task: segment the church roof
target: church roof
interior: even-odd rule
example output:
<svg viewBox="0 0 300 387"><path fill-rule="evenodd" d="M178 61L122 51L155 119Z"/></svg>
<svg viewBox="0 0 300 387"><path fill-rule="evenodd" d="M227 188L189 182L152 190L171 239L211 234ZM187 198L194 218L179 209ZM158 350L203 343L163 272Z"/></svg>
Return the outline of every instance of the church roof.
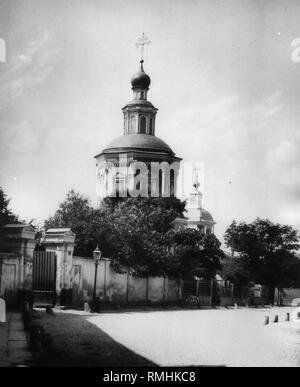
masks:
<svg viewBox="0 0 300 387"><path fill-rule="evenodd" d="M121 149L132 150L132 149L152 151L155 152L162 152L166 153L170 155L174 155L174 153L170 147L162 140L158 137L147 134L136 133L138 134L134 134L124 135L119 137L114 140L106 147L102 153L113 153L117 152Z"/></svg>
<svg viewBox="0 0 300 387"><path fill-rule="evenodd" d="M150 101L146 100L140 100L136 99L127 103L123 108L123 110L127 107L135 107L133 106L140 107L146 107L155 108L153 109L157 110Z"/></svg>
<svg viewBox="0 0 300 387"><path fill-rule="evenodd" d="M201 217L200 219L205 221L214 222L214 220L212 216L207 210L203 209L201 209Z"/></svg>

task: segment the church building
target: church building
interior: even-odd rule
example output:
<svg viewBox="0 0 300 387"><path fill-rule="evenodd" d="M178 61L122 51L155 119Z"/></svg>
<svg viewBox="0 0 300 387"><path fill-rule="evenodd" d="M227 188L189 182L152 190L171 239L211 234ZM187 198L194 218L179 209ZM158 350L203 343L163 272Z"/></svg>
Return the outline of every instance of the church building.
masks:
<svg viewBox="0 0 300 387"><path fill-rule="evenodd" d="M182 159L176 156L168 144L156 136L156 116L158 109L147 99L151 80L149 76L144 70L144 61L141 55L139 71L131 78L131 85L134 98L122 108L124 118L123 125L123 134L114 140L96 156L98 181L98 194L101 201L106 197L168 197L177 196L177 185L180 174L180 163ZM203 208L202 201L203 195L199 190L200 183L197 175L196 181L190 183L191 189L189 197L179 197L187 202L185 217L174 220L176 227L202 228L205 233L213 233L215 222L211 214ZM143 34L140 45L143 47L146 41Z"/></svg>
<svg viewBox="0 0 300 387"><path fill-rule="evenodd" d="M96 156L99 188L98 195L102 198L109 196L134 196L132 193L138 188L138 192L135 196L140 196L167 197L176 195L176 181L179 171L181 158L177 157L169 146L162 140L156 136L156 115L158 110L147 98L148 91L151 81L149 75L145 73L143 65L144 61L141 58L139 71L132 77L131 84L134 98L123 107L124 122L123 125L123 135L112 141L101 153Z"/></svg>

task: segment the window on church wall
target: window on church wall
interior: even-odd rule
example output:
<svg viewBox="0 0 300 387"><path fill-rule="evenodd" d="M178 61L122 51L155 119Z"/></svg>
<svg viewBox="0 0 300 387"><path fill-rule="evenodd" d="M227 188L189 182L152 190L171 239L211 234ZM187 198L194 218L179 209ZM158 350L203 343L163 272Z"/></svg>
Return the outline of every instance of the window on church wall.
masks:
<svg viewBox="0 0 300 387"><path fill-rule="evenodd" d="M175 196L175 174L173 169L171 169L170 172L170 196L173 197Z"/></svg>
<svg viewBox="0 0 300 387"><path fill-rule="evenodd" d="M131 123L129 133L131 134L136 132L135 127L136 129L136 119L135 115L132 115L131 118Z"/></svg>
<svg viewBox="0 0 300 387"><path fill-rule="evenodd" d="M114 182L116 197L124 197L125 191L126 189L125 178L121 173L117 172L115 176Z"/></svg>
<svg viewBox="0 0 300 387"><path fill-rule="evenodd" d="M129 132L129 118L128 114L124 114L124 132L125 134Z"/></svg>
<svg viewBox="0 0 300 387"><path fill-rule="evenodd" d="M163 174L161 168L159 171L159 194L160 198L162 196L163 182Z"/></svg>
<svg viewBox="0 0 300 387"><path fill-rule="evenodd" d="M141 116L140 119L140 133L144 133L145 135L146 131L146 122L147 124L146 118L145 116Z"/></svg>
<svg viewBox="0 0 300 387"><path fill-rule="evenodd" d="M127 120L126 131L129 135L131 133L130 118L129 114L127 117Z"/></svg>
<svg viewBox="0 0 300 387"><path fill-rule="evenodd" d="M153 118L151 117L149 121L149 134L153 135Z"/></svg>
<svg viewBox="0 0 300 387"><path fill-rule="evenodd" d="M142 189L141 188L141 183L142 182L138 181L135 188L138 190ZM136 169L134 176L135 178L141 173L140 169Z"/></svg>
<svg viewBox="0 0 300 387"><path fill-rule="evenodd" d="M148 196L151 197L152 189L152 177L150 169L148 172Z"/></svg>
<svg viewBox="0 0 300 387"><path fill-rule="evenodd" d="M149 196L148 187L148 181L149 175L148 170L149 169L145 168L145 164L142 161L141 169L134 167L132 178L129 185L130 188L128 193L134 195L131 197L147 197Z"/></svg>
<svg viewBox="0 0 300 387"><path fill-rule="evenodd" d="M204 233L204 226L202 225L198 225L198 228L200 232Z"/></svg>

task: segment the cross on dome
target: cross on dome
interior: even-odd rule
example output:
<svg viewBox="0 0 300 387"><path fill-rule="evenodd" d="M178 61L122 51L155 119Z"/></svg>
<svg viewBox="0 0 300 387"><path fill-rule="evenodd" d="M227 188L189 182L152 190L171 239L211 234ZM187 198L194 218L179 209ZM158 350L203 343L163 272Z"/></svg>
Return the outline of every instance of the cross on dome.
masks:
<svg viewBox="0 0 300 387"><path fill-rule="evenodd" d="M151 41L146 37L144 33L142 33L142 35L135 44L139 51L140 55L140 62L143 63L144 61L144 51L145 45L147 45L151 44Z"/></svg>

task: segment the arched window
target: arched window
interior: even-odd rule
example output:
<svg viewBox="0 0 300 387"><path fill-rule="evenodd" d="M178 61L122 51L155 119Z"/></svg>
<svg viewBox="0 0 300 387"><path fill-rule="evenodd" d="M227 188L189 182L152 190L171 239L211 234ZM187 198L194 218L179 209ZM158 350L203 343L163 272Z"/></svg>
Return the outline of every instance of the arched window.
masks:
<svg viewBox="0 0 300 387"><path fill-rule="evenodd" d="M148 196L151 197L152 189L152 179L151 170L149 170L148 173Z"/></svg>
<svg viewBox="0 0 300 387"><path fill-rule="evenodd" d="M159 169L159 183L158 181L159 185L159 197L162 197L163 187L163 176L162 171L163 170Z"/></svg>
<svg viewBox="0 0 300 387"><path fill-rule="evenodd" d="M170 196L173 197L175 196L175 178L174 169L171 169L170 172Z"/></svg>
<svg viewBox="0 0 300 387"><path fill-rule="evenodd" d="M141 184L140 180L139 180L136 185L135 188L136 190L140 190L141 188ZM137 176L141 173L140 169L136 169L134 177L135 175L135 177Z"/></svg>
<svg viewBox="0 0 300 387"><path fill-rule="evenodd" d="M135 133L136 122L136 118L135 115L132 115L131 118L131 124L129 130L129 134Z"/></svg>
<svg viewBox="0 0 300 387"><path fill-rule="evenodd" d="M153 131L153 119L154 118L150 117L149 126L149 134L153 135L154 134Z"/></svg>
<svg viewBox="0 0 300 387"><path fill-rule="evenodd" d="M145 116L141 116L140 119L140 133L146 133L146 118Z"/></svg>

